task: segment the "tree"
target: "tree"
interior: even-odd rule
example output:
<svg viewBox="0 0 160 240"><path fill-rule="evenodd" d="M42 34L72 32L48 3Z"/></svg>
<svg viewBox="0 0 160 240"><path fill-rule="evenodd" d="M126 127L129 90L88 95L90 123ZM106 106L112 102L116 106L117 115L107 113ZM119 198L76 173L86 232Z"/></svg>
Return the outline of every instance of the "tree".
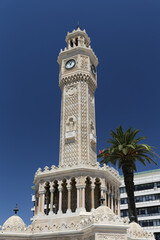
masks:
<svg viewBox="0 0 160 240"><path fill-rule="evenodd" d="M138 223L136 209L134 197L134 171L137 171L136 166L136 161L142 162L141 163L145 166L147 161L150 165L152 162L157 165L156 160L155 162L155 157L158 156L153 150L153 147L150 146L146 144L140 144L139 142L142 140L146 139L146 137L140 137L136 138L136 135L141 131L135 129L129 128L125 133L123 130L121 125L118 129L117 127L115 132L111 130L110 135L113 137L105 142L111 144L111 146L101 151L99 155L97 156L100 158L102 157L101 163L106 163L106 164L110 163L114 165L118 164L119 169L122 169L126 191L128 199L128 209L130 222L134 221Z"/></svg>

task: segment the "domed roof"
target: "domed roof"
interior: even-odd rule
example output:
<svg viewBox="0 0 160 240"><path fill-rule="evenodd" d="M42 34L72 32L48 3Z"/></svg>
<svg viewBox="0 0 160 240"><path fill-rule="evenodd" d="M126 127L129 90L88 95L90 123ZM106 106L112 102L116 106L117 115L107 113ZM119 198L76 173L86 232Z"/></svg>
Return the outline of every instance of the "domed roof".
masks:
<svg viewBox="0 0 160 240"><path fill-rule="evenodd" d="M103 215L107 215L108 216L109 215L114 216L115 215L112 210L108 207L105 206L101 206L93 210L92 216L93 215L94 216L98 216L98 215L102 216Z"/></svg>
<svg viewBox="0 0 160 240"><path fill-rule="evenodd" d="M94 218L96 222L99 221L97 222L112 223L118 223L123 225L127 225L128 224L128 220L127 222L126 219L121 218L112 211L109 207L105 206L101 206L99 207L94 210L93 210L92 214L93 220Z"/></svg>
<svg viewBox="0 0 160 240"><path fill-rule="evenodd" d="M20 232L24 231L25 227L25 223L23 221L19 216L15 215L13 216L12 216L6 220L4 224L3 223L2 231L9 232Z"/></svg>
<svg viewBox="0 0 160 240"><path fill-rule="evenodd" d="M129 236L135 238L133 239L138 239L153 240L155 239L153 233L148 232L143 230L143 229L139 224L135 222L131 222L129 225L129 229L128 230Z"/></svg>

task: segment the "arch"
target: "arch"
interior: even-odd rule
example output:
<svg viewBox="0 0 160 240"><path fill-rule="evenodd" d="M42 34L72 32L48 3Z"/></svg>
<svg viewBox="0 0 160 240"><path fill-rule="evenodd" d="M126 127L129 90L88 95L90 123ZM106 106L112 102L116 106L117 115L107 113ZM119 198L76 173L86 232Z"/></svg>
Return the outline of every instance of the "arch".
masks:
<svg viewBox="0 0 160 240"><path fill-rule="evenodd" d="M45 185L45 207L44 212L47 216L49 214L50 208L49 206L50 202L50 186L49 182L46 182Z"/></svg>
<svg viewBox="0 0 160 240"><path fill-rule="evenodd" d="M58 186L58 182L56 179L54 182L54 191L53 206L53 211L56 215L57 214L59 207L59 195Z"/></svg>
<svg viewBox="0 0 160 240"><path fill-rule="evenodd" d="M77 205L77 195L76 182L75 178L72 178L71 181L71 211L74 212L76 211Z"/></svg>
<svg viewBox="0 0 160 240"><path fill-rule="evenodd" d="M95 208L99 207L101 205L100 202L101 195L100 186L101 185L100 180L99 178L96 178L95 185L94 195L95 203Z"/></svg>
<svg viewBox="0 0 160 240"><path fill-rule="evenodd" d="M65 178L62 182L62 189L63 187L62 194L62 212L65 213L66 213L67 209L68 205L67 207L68 201L68 196L67 183Z"/></svg>
<svg viewBox="0 0 160 240"><path fill-rule="evenodd" d="M75 38L75 45L78 46L78 38Z"/></svg>
<svg viewBox="0 0 160 240"><path fill-rule="evenodd" d="M70 42L70 46L73 47L73 40L71 38Z"/></svg>
<svg viewBox="0 0 160 240"><path fill-rule="evenodd" d="M86 183L85 192L85 207L87 212L90 212L91 210L91 181L90 177L87 177L85 183Z"/></svg>

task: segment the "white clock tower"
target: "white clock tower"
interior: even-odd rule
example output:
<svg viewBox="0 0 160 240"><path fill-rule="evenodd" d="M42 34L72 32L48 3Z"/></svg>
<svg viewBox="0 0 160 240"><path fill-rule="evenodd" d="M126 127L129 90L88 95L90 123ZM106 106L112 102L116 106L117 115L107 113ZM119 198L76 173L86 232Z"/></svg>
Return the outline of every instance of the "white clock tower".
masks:
<svg viewBox="0 0 160 240"><path fill-rule="evenodd" d="M71 33L68 33L66 38L67 46L64 50L59 53L58 62L60 66L59 83L62 92L61 109L61 119L60 142L60 156L59 163L61 167L66 166L86 166L89 164L95 165L97 161L96 144L96 135L95 112L95 96L94 96L97 85L97 75L96 68L98 64L98 60L90 45L90 39L84 29L82 32L79 27Z"/></svg>
<svg viewBox="0 0 160 240"><path fill-rule="evenodd" d="M34 214L31 225L26 227L23 221L16 213L3 224L2 231L0 229L0 240L20 239L27 240L45 240L102 240L106 239L111 240L117 239L122 240L155 240L152 234L143 231L138 224L132 222L129 229L127 220L120 218L120 195L119 188L121 184L121 179L117 171L105 165L101 166L97 161L96 146L95 103L95 92L97 85L97 75L96 68L98 64L98 60L90 46L90 40L86 32L78 28L71 33L68 33L66 38L67 46L58 56L58 62L60 66L59 84L62 92L61 105L60 153L59 162L59 166L52 165L51 167L45 166L43 171L40 167L35 174L34 182L35 186L35 194L33 197L34 205L33 210Z"/></svg>

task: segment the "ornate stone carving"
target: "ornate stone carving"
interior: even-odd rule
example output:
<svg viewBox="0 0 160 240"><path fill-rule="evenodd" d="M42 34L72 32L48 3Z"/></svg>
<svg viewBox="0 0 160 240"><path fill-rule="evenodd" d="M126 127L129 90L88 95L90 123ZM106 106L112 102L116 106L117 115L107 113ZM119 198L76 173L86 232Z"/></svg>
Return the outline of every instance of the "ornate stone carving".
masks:
<svg viewBox="0 0 160 240"><path fill-rule="evenodd" d="M39 192L40 194L45 192L45 183L39 183Z"/></svg>
<svg viewBox="0 0 160 240"><path fill-rule="evenodd" d="M121 236L121 234L109 234L105 233L107 234L97 234L96 239L97 240L118 240L116 239L121 240L127 240L126 236L124 235Z"/></svg>
<svg viewBox="0 0 160 240"><path fill-rule="evenodd" d="M73 116L69 116L66 122L66 132L71 132L76 130L76 117L72 115Z"/></svg>
<svg viewBox="0 0 160 240"><path fill-rule="evenodd" d="M77 87L75 86L71 86L66 89L66 94L70 96L72 96L77 93Z"/></svg>
<svg viewBox="0 0 160 240"><path fill-rule="evenodd" d="M89 70L89 60L88 56L82 56L81 54L81 59L80 63L81 61L81 66L80 67L84 70Z"/></svg>

